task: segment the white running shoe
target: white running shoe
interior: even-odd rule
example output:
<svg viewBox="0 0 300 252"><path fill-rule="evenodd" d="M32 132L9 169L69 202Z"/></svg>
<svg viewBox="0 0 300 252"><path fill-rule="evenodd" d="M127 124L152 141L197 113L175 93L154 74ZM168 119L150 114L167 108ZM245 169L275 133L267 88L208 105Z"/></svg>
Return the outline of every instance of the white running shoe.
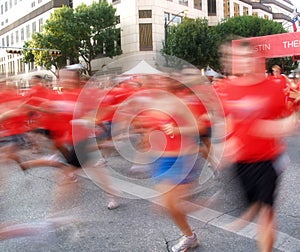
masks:
<svg viewBox="0 0 300 252"><path fill-rule="evenodd" d="M183 236L178 243L173 246L172 249L173 252L184 252L188 250L190 248L194 248L198 246L199 246L199 242L195 233L193 234L193 238L190 238L186 236Z"/></svg>
<svg viewBox="0 0 300 252"><path fill-rule="evenodd" d="M107 206L108 209L111 210L118 208L120 206L119 202L116 201L116 199L112 198L109 200L109 202Z"/></svg>

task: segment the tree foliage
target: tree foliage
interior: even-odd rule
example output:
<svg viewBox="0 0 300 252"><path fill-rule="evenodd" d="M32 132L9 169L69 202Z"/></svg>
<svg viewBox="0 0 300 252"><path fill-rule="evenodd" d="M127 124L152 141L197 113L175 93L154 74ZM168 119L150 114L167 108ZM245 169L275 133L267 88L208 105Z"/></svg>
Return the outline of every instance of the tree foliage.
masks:
<svg viewBox="0 0 300 252"><path fill-rule="evenodd" d="M243 38L261 36L283 33L287 32L280 23L274 21L252 16L240 16L238 17L233 17L222 21L215 26L209 27L207 19L196 19L194 20L186 19L180 24L175 27L171 27L168 32L168 43L163 46L162 52L166 54L178 57L198 67L204 67L208 65L221 72L221 66L219 60L219 46L226 40L239 37ZM276 59L266 61L272 64L278 61L287 66L293 64L289 56L284 58Z"/></svg>
<svg viewBox="0 0 300 252"><path fill-rule="evenodd" d="M202 19L198 18L195 20L185 18L181 24L174 26L169 27L167 44L164 45L162 52L169 55L173 55L179 58L183 59L192 64L196 66L201 67L205 66L207 63L211 63L214 59L212 57L212 50L214 50L214 41L213 34L209 33L208 19Z"/></svg>
<svg viewBox="0 0 300 252"><path fill-rule="evenodd" d="M91 61L98 57L112 57L122 53L118 42L120 33L119 29L116 28L117 18L115 15L116 10L109 4L105 1L99 1L88 6L84 4L79 5L75 10L66 6L56 10L45 23L43 30L39 33L33 33L31 40L24 43L24 48L41 48L49 50L24 50L24 56L23 61L26 63L31 62L34 56L35 65L44 66L49 70L53 65L57 69L64 67L69 62L71 64L79 63L79 59L83 59L86 64L88 72L91 73ZM58 57L54 57L48 53L51 49L60 50L63 54Z"/></svg>

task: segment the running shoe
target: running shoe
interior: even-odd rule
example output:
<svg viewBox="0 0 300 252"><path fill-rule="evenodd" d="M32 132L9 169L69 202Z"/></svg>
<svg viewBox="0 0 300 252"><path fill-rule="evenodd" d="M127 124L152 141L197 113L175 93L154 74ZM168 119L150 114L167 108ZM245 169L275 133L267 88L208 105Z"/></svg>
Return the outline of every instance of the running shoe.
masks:
<svg viewBox="0 0 300 252"><path fill-rule="evenodd" d="M199 244L196 234L193 234L193 238L190 238L186 236L183 236L178 243L173 246L172 249L173 252L183 252L187 251L190 248L194 248L200 245Z"/></svg>
<svg viewBox="0 0 300 252"><path fill-rule="evenodd" d="M67 175L63 175L60 180L59 183L59 185L62 185L60 186L64 185L76 183L78 182L77 177L74 173Z"/></svg>
<svg viewBox="0 0 300 252"><path fill-rule="evenodd" d="M118 208L120 206L119 202L116 201L116 199L112 198L109 200L109 202L107 206L108 209L111 210Z"/></svg>

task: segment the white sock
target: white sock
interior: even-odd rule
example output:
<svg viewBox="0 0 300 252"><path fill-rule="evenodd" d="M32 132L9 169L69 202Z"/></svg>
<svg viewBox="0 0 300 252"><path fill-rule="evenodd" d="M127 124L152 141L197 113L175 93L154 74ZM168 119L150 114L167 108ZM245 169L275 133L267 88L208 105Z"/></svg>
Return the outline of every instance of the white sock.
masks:
<svg viewBox="0 0 300 252"><path fill-rule="evenodd" d="M190 236L185 236L190 239L194 239L195 237L195 233L194 233Z"/></svg>

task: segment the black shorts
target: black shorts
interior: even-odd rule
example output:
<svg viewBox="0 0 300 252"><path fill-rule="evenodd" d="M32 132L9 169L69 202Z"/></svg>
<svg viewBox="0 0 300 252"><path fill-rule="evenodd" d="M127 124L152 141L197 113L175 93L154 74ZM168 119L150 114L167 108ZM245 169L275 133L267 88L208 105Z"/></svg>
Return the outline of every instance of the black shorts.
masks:
<svg viewBox="0 0 300 252"><path fill-rule="evenodd" d="M273 161L269 160L269 161L256 162L250 163L236 163L235 167L237 175L241 182L242 188L244 191L247 199L250 204L258 202L259 203L263 203L268 205L273 206L275 198L275 193L277 184L277 180L278 176L275 170L273 165Z"/></svg>
<svg viewBox="0 0 300 252"><path fill-rule="evenodd" d="M89 157L88 154L89 154L87 148L89 141L87 140L85 140L78 143L74 146L62 147L63 146L59 147L58 148L66 160L68 164L69 164L76 168L82 168L82 164L83 165L87 162Z"/></svg>

